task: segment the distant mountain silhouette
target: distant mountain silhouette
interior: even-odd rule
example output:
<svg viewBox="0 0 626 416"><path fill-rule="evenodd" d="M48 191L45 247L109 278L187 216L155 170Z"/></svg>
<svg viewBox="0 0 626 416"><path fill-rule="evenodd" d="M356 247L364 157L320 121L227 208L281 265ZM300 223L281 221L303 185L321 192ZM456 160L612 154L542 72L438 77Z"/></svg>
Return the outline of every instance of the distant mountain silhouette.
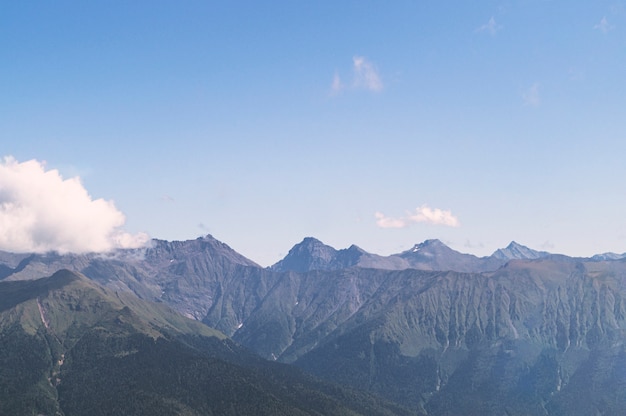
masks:
<svg viewBox="0 0 626 416"><path fill-rule="evenodd" d="M435 239L427 240L401 253L384 256L369 253L354 245L347 249L337 250L312 237L307 237L300 243L294 246L289 252L286 257L270 268L276 271L291 271L302 272L314 270L338 270L351 267L358 267L391 270L415 269L424 270L451 270L463 272L479 272L496 270L510 260L515 259L535 259L550 255L550 253L536 251L514 242L510 243L506 248L497 250L490 256L482 257L461 253L450 248L439 240Z"/></svg>

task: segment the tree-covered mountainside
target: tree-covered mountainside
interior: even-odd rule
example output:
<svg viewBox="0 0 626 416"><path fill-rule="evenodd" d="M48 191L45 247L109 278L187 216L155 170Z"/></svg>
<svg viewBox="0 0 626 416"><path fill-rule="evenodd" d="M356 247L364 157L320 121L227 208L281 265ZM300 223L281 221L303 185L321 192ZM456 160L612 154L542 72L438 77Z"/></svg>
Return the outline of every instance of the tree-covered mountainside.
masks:
<svg viewBox="0 0 626 416"><path fill-rule="evenodd" d="M163 305L148 303L128 294L112 292L78 274L64 270L44 279L0 283L0 415L227 415L370 415L408 415L413 413L372 396L321 382L290 366L266 361L236 345L222 334L198 322L183 317Z"/></svg>

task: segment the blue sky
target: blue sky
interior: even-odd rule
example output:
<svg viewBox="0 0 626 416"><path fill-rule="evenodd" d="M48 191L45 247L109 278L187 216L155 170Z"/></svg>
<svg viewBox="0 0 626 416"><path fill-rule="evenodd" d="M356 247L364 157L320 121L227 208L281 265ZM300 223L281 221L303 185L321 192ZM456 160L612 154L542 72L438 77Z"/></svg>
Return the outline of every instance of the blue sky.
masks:
<svg viewBox="0 0 626 416"><path fill-rule="evenodd" d="M536 249L585 256L607 251L626 252L626 162L626 2L615 1L524 1L444 2L438 1L246 2L207 1L5 2L0 6L0 158L34 182L40 180L33 167L20 170L15 166L35 159L45 171L57 170L64 183L77 176L92 200L105 200L126 218L122 225L116 216L103 228L171 240L195 238L208 232L261 265L273 264L306 236L313 236L339 249L354 244L379 255L400 252L428 238L438 238L457 250L485 256L514 240ZM22 223L18 209L10 215L4 210L4 228ZM0 177L0 189L19 182L7 175ZM18 248L0 237L0 249ZM28 198L29 203L45 206L45 198ZM83 208L65 209L55 202L58 212L75 212ZM77 214L50 222L65 224ZM31 220L27 233L38 235ZM49 212L40 207L28 212Z"/></svg>

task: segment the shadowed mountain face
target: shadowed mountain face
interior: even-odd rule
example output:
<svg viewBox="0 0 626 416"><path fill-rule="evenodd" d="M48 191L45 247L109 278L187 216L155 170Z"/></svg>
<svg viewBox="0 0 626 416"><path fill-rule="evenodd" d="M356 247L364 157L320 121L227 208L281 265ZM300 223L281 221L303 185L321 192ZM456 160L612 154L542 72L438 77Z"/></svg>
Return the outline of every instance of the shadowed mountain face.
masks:
<svg viewBox="0 0 626 416"><path fill-rule="evenodd" d="M292 250L280 267L262 269L218 245L205 246L202 241L163 243L158 251L120 253L116 256L92 258L67 257L66 262L82 266L85 274L109 287L160 301L223 332L267 359L289 362L326 379L378 393L422 413L434 415L565 415L618 414L626 405L626 260L576 259L534 251L514 243L484 259L459 253L432 239L392 257L430 270L369 268L359 267L368 254L357 248L335 250L313 239L306 239ZM43 261L36 256L22 262L8 278L38 269ZM473 268L497 261L501 266L482 273L450 271L454 268ZM301 266L303 273L287 270ZM358 253L353 257L340 253ZM64 263L61 256L55 264Z"/></svg>
<svg viewBox="0 0 626 416"><path fill-rule="evenodd" d="M208 415L272 415L347 414L408 415L413 413L370 396L320 382L292 367L265 361L239 347L222 334L195 321L184 318L163 305L148 303L131 295L111 292L82 276L68 271L60 271L48 278L30 281L0 282L0 415L48 414L65 415Z"/></svg>

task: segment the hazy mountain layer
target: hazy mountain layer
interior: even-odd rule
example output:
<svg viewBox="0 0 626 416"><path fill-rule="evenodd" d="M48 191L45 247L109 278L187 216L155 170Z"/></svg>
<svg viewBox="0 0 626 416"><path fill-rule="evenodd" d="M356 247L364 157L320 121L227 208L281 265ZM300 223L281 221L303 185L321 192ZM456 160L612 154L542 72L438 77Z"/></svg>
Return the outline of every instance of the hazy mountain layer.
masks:
<svg viewBox="0 0 626 416"><path fill-rule="evenodd" d="M292 248L284 259L271 266L271 270L304 272L314 270L339 270L352 267L372 268L390 270L416 269L425 270L472 272L494 271L513 259L535 259L549 256L550 253L536 251L513 242L504 249L499 249L490 256L482 257L461 253L450 248L437 239L427 240L401 253L384 256L369 253L354 245L347 249L336 250L316 239L308 237Z"/></svg>

